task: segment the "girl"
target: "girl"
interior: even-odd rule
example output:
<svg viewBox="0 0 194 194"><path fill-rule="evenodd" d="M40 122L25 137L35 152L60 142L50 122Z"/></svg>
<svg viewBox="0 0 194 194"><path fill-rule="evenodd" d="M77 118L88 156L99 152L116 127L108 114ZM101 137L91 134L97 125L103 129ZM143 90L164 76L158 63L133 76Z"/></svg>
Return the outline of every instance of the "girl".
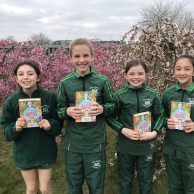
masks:
<svg viewBox="0 0 194 194"><path fill-rule="evenodd" d="M3 127L6 140L10 141L14 141L14 157L16 166L19 168L26 184L26 194L37 194L39 188L42 194L52 194L51 183L50 184L51 179L52 167L56 161L57 151L57 147L55 141L55 136L60 134L61 125L56 112L56 99L55 95L47 91L42 90L38 85L38 83L40 80L40 70L37 62L30 60L25 60L15 66L14 72L18 85L19 83L20 90L14 94L8 97L4 103L2 111L1 123ZM26 124L27 124L25 118L20 118L18 100L21 99L29 99L32 98L41 98L42 111L42 115L43 119L39 122L39 127L25 128Z"/></svg>
<svg viewBox="0 0 194 194"><path fill-rule="evenodd" d="M115 97L116 109L118 119L116 120L112 118L108 119L108 123L112 128L118 132L118 138L117 142L116 147L118 158L119 176L120 194L132 194L132 186L135 167L136 168L138 177L139 190L140 194L152 194L153 192L152 186L154 167L154 152L156 151L155 144L155 139L162 126L163 120L163 111L159 96L156 91L152 89L145 84L146 79L147 67L143 60L135 59L128 62L126 66L124 76L128 83L122 88L118 91ZM139 133L133 130L134 129L133 122L133 115L137 113L145 112L147 111L151 112L152 118L152 125L151 131Z"/></svg>
<svg viewBox="0 0 194 194"><path fill-rule="evenodd" d="M194 121L194 106L193 108L194 100L194 85L193 81L194 69L194 57L189 55L184 55L177 58L174 64L174 75L177 83L164 91L163 98L163 104L166 116L168 118L167 123L167 127L164 144L164 150L166 162L166 166L168 175L169 189L169 194L189 194L194 193ZM184 126L182 130L177 130L175 124L175 120L172 118L170 118L171 112L171 101L186 102L191 104L190 118Z"/></svg>
<svg viewBox="0 0 194 194"><path fill-rule="evenodd" d="M82 187L85 179L88 186L90 194L104 194L105 162L105 158L106 135L105 120L111 113L112 108L114 104L109 80L104 76L96 72L92 67L94 58L91 44L87 39L83 38L73 40L70 44L70 62L75 68L73 72L60 81L58 92L58 114L60 118L67 120L67 124L64 145L65 143L65 150L66 174L68 190L68 194L82 194L83 192ZM82 114L81 108L75 105L76 91L95 91L97 95L96 102L92 103L92 109L90 113L96 117L96 122L86 122L81 123L74 121L81 119Z"/></svg>

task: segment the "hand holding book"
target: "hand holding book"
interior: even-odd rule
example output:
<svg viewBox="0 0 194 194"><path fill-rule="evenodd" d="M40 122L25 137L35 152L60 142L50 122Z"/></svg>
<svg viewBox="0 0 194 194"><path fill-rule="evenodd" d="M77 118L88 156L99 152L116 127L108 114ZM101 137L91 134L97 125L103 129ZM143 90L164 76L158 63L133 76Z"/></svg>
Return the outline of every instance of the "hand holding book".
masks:
<svg viewBox="0 0 194 194"><path fill-rule="evenodd" d="M73 107L68 107L66 113L67 111L67 115L75 119L75 120L79 120L82 116L82 112L80 107L75 107L77 106Z"/></svg>
<svg viewBox="0 0 194 194"><path fill-rule="evenodd" d="M176 122L175 122L174 118L169 118L167 121L167 125L168 129L174 130L176 126Z"/></svg>
<svg viewBox="0 0 194 194"><path fill-rule="evenodd" d="M137 131L127 128L123 128L121 132L123 135L129 139L134 140L139 140L139 133Z"/></svg>
<svg viewBox="0 0 194 194"><path fill-rule="evenodd" d="M187 120L186 120L185 124L180 125L182 126L182 130L186 131L185 132L185 133L189 133L193 131L194 131L194 123L189 119ZM175 118L169 118L167 122L167 125L168 129L173 130L175 130L177 125L175 120L173 119Z"/></svg>
<svg viewBox="0 0 194 194"><path fill-rule="evenodd" d="M103 113L103 106L97 103L98 102L93 102L92 105L91 110L91 114L96 116Z"/></svg>
<svg viewBox="0 0 194 194"><path fill-rule="evenodd" d="M183 128L185 132L185 133L189 133L194 131L194 122L190 121L192 120L187 120L186 124L183 126Z"/></svg>
<svg viewBox="0 0 194 194"><path fill-rule="evenodd" d="M40 128L43 128L44 130L48 130L52 127L51 126L48 120L44 119L40 121L42 122L39 123Z"/></svg>
<svg viewBox="0 0 194 194"><path fill-rule="evenodd" d="M22 118L18 118L15 125L16 127L16 131L18 131L18 132L23 130L23 127L24 129L26 125L26 121L25 118L21 117Z"/></svg>
<svg viewBox="0 0 194 194"><path fill-rule="evenodd" d="M151 140L155 138L156 138L157 134L157 132L155 131L151 131L153 132L144 132L139 135L140 138L138 139L146 141Z"/></svg>
<svg viewBox="0 0 194 194"><path fill-rule="evenodd" d="M67 115L69 115L70 116L76 120L80 120L81 118L84 114L81 110L81 108L79 107L68 107L67 110ZM93 102L91 105L91 107L90 114L96 116L103 113L103 106L97 103L98 102Z"/></svg>

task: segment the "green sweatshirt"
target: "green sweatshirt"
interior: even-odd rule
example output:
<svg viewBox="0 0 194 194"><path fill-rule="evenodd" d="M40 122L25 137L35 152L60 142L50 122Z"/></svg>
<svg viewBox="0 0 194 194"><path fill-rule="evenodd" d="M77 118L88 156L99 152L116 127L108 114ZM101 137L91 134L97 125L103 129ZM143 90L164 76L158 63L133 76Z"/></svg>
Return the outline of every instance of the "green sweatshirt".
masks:
<svg viewBox="0 0 194 194"><path fill-rule="evenodd" d="M107 120L108 125L118 132L118 137L116 147L117 151L126 154L138 155L142 155L150 153L153 153L156 149L154 140L146 141L135 140L131 140L124 136L121 132L122 128L125 127L133 130L133 114L144 112L148 111L151 112L152 118L152 130L159 132L163 125L163 119L164 121L162 104L159 96L157 92L153 89L144 84L141 88L135 89L130 87L129 84L127 84L117 92L115 96L116 109L115 114L116 112L117 119L112 117Z"/></svg>
<svg viewBox="0 0 194 194"><path fill-rule="evenodd" d="M67 120L66 132L65 139L65 149L67 149L75 152L86 153L97 152L105 148L106 140L106 133L105 118L109 116L113 113L114 107L112 93L109 80L104 76L96 72L91 68L91 72L83 77L78 75L76 71L73 71L70 75L66 76L63 80L60 81L58 92L58 116L63 119ZM104 110L103 114L97 115L96 122L86 123L76 123L75 120L67 115L66 111L68 107L75 106L75 91L97 91L97 102L103 106Z"/></svg>
<svg viewBox="0 0 194 194"><path fill-rule="evenodd" d="M16 131L16 126L15 128L16 120L20 117L19 114L18 100L25 98L30 98L29 96L22 91L18 91L18 92L14 94L9 96L6 100L3 105L2 114L0 122L3 125L4 135L7 141L14 141L14 156L15 162L17 167L22 168L29 168L47 164L55 163L57 155L57 146L55 140L56 135L60 134L61 130L61 123L57 116L56 108L57 104L56 97L53 93L48 92L41 89L36 89L38 90L34 91L31 97L32 98L41 98L42 107L43 119L47 119L51 125L51 129L47 130L47 131L38 127L34 128L24 128L21 132Z"/></svg>
<svg viewBox="0 0 194 194"><path fill-rule="evenodd" d="M167 129L166 132L164 144L164 152L168 154L174 154L179 158L187 161L194 162L194 132L188 133L186 133L182 130L173 130ZM179 84L176 84L165 90L163 96L163 104L166 117L166 119L170 117L171 107L171 101L186 102L192 103L190 117L193 122L194 122L194 83L191 84L193 85L191 85L184 90L180 88Z"/></svg>

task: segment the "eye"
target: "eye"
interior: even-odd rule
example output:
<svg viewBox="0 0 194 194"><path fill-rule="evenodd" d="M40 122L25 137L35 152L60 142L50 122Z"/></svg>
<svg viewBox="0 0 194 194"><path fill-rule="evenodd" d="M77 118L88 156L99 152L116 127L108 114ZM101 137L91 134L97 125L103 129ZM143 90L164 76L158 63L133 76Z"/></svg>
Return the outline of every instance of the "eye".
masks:
<svg viewBox="0 0 194 194"><path fill-rule="evenodd" d="M72 56L75 58L79 58L81 56L77 55Z"/></svg>
<svg viewBox="0 0 194 194"><path fill-rule="evenodd" d="M24 74L22 73L18 73L17 76L22 76Z"/></svg>

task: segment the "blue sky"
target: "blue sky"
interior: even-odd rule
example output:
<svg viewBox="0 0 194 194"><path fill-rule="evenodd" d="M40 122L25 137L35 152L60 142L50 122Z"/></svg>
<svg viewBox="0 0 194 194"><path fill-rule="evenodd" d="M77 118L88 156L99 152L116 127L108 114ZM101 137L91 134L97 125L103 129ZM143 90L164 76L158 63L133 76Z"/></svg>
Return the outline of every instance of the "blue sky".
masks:
<svg viewBox="0 0 194 194"><path fill-rule="evenodd" d="M18 41L30 40L31 35L35 34L42 33L52 40L74 39L80 37L86 37L90 39L113 40L120 40L123 34L129 30L135 24L141 19L141 13L142 9L152 6L155 2L152 0L51 0L0 0L0 39L6 38L12 36ZM175 2L186 2L185 10L191 11L194 7L194 1L190 0L184 1L178 0ZM163 0L164 3L167 0Z"/></svg>

